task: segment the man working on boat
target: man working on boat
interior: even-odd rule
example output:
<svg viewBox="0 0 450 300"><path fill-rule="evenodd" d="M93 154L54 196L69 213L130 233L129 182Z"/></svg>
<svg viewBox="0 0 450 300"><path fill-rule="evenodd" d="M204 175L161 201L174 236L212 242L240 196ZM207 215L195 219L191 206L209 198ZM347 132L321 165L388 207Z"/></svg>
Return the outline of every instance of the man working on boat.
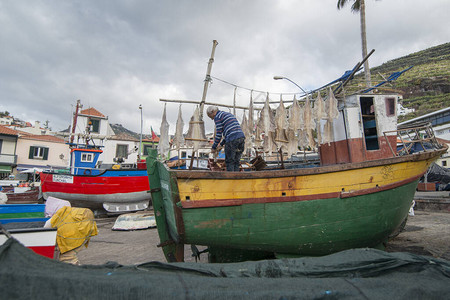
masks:
<svg viewBox="0 0 450 300"><path fill-rule="evenodd" d="M240 165L240 159L244 150L245 144L245 136L238 121L233 114L219 110L217 106L209 106L207 109L207 113L208 117L215 121L216 133L211 152L215 157L223 145L225 145L225 160L227 171L239 171Z"/></svg>

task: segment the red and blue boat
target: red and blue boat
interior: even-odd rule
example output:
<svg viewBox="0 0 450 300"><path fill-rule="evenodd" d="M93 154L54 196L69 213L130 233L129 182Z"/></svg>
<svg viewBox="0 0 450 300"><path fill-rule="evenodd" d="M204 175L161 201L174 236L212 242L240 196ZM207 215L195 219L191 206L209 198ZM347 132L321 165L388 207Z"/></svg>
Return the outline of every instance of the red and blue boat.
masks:
<svg viewBox="0 0 450 300"><path fill-rule="evenodd" d="M71 149L71 158L70 171L45 171L41 173L41 189L42 195L45 200L50 196L69 201L73 206L84 207L92 209L104 209L108 212L124 212L142 210L146 209L150 204L151 199L149 183L146 170L145 161L137 162L134 168L124 168L119 164L115 165L111 168L107 169L96 168L97 162L102 151L99 146L84 145L80 146L78 145Z"/></svg>
<svg viewBox="0 0 450 300"><path fill-rule="evenodd" d="M57 229L55 228L43 228L44 224L50 218L46 218L44 212L45 208L45 204L0 204L0 245L2 245L10 238L14 238L26 247L38 254L50 258L54 258Z"/></svg>

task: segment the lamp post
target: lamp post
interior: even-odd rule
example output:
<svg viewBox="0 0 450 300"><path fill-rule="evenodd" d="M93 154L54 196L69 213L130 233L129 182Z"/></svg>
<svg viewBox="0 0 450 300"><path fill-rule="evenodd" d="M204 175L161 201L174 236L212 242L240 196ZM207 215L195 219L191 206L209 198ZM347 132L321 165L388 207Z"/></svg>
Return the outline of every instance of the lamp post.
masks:
<svg viewBox="0 0 450 300"><path fill-rule="evenodd" d="M141 116L140 122L141 120L140 125L140 135L139 148L138 159L140 159L141 155L142 139L142 131L143 125L142 110L142 106L140 103L139 107L140 111L140 118Z"/></svg>
<svg viewBox="0 0 450 300"><path fill-rule="evenodd" d="M276 80L280 80L284 79L287 80L295 85L300 89L306 94L308 94L305 90L296 83L288 78L287 77L279 76L274 76L273 79Z"/></svg>

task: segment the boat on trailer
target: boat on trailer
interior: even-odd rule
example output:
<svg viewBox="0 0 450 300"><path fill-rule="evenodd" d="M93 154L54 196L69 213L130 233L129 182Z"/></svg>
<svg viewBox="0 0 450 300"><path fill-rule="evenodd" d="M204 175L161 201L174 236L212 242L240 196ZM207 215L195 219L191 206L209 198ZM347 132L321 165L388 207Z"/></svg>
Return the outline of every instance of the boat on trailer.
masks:
<svg viewBox="0 0 450 300"><path fill-rule="evenodd" d="M396 111L398 94L356 94L338 99L338 118L331 124L332 140L319 146L320 165L256 170L249 168L240 172L231 172L204 170L170 170L165 163L158 160L154 151L147 157L147 168L158 231L167 261L183 261L184 245L199 245L207 247L210 262L230 262L281 257L304 256L320 256L348 249L365 247L384 248L391 234L405 222L419 181L433 161L447 151L447 146L438 143L430 126L397 128L397 118ZM397 149L397 139L406 136L415 137L404 141L404 149ZM422 144L421 151L412 152L411 144Z"/></svg>

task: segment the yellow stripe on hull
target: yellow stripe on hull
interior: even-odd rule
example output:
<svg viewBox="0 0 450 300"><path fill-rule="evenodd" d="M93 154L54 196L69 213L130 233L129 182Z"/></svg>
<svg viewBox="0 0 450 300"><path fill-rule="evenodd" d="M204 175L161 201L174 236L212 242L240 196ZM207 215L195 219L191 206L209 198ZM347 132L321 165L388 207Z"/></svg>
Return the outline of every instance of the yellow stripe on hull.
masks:
<svg viewBox="0 0 450 300"><path fill-rule="evenodd" d="M218 179L210 178L198 178L192 179L178 178L178 188L181 201L200 201L209 200L232 199L267 198L285 196L289 197L304 196L345 192L351 192L389 185L415 177L419 176L425 172L430 164L430 160L425 160L421 161L410 161L393 164L332 172L319 174L313 174L272 178L222 178Z"/></svg>

